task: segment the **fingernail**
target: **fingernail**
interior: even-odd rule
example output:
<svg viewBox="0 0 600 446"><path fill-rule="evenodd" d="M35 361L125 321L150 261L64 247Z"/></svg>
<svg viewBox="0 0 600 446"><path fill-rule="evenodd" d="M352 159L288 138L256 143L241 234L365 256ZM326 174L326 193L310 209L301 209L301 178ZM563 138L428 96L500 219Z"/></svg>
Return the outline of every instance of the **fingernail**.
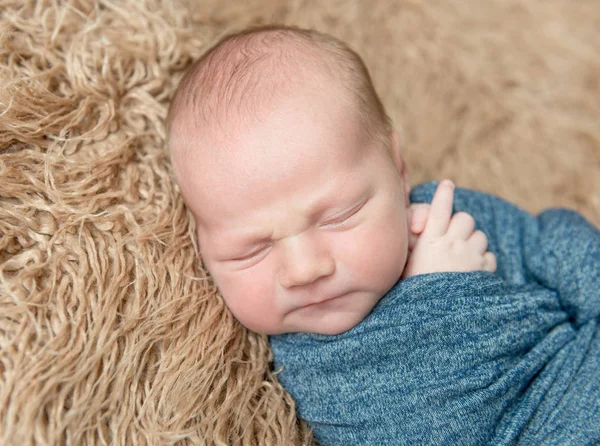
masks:
<svg viewBox="0 0 600 446"><path fill-rule="evenodd" d="M448 179L443 180L442 182L444 185L445 186L454 188L454 183L450 180Z"/></svg>

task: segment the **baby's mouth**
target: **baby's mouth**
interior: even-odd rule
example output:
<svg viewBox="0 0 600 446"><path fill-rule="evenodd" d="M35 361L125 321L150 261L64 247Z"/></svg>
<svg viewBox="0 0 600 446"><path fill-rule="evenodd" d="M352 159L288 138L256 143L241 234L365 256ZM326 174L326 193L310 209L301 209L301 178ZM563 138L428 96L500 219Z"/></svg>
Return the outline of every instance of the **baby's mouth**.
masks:
<svg viewBox="0 0 600 446"><path fill-rule="evenodd" d="M349 293L344 293L336 295L332 297L326 298L322 300L313 302L306 305L304 305L300 307L301 309L317 307L323 305L327 304L340 299L346 296Z"/></svg>

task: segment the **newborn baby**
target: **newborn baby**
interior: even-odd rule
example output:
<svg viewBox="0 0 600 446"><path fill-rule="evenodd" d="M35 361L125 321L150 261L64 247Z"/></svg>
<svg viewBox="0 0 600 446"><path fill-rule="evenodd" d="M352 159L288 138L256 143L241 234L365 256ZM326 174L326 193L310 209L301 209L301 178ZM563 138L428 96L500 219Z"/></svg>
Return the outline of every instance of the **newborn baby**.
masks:
<svg viewBox="0 0 600 446"><path fill-rule="evenodd" d="M187 74L173 100L168 120L172 159L183 196L196 219L201 256L234 316L251 330L272 335L289 332L342 333L359 323L400 277L406 264L409 245L409 220L414 220L414 231L419 231L424 224L423 212L410 219L406 168L400 153L397 134L393 131L359 58L331 38L303 31L274 30L244 34L227 40L211 52ZM431 255L430 264L412 265L411 274L439 270L496 269L492 253L485 254L487 241L482 232L474 233L472 219L460 214L454 218L456 238L468 239L463 257L451 262L438 255ZM441 211L450 217L452 202L451 185L445 185L440 204Z"/></svg>
<svg viewBox="0 0 600 446"><path fill-rule="evenodd" d="M549 212L537 219L496 198L472 191L455 190L451 182L419 186L411 193L399 142L359 56L334 38L310 31L287 28L268 28L240 33L224 39L191 68L179 85L168 115L168 142L180 190L196 221L201 257L233 315L249 329L269 335L282 383L297 401L299 415L308 421L321 444L534 444L600 440L600 342L598 338L600 237L597 230L576 214L566 211Z"/></svg>

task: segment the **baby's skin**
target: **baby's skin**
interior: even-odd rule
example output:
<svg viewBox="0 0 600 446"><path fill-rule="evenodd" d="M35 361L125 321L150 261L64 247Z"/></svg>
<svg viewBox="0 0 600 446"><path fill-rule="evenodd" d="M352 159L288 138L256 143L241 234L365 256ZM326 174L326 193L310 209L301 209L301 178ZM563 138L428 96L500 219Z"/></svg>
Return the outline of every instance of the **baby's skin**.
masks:
<svg viewBox="0 0 600 446"><path fill-rule="evenodd" d="M432 200L431 205L411 205L412 212L411 231L414 237L407 263L402 274L402 278L423 274L438 272L464 272L482 270L493 272L497 269L495 255L487 250L488 242L486 235L478 230L474 230L475 222L470 214L463 212L452 214L454 186L450 180L444 180L439 185Z"/></svg>
<svg viewBox="0 0 600 446"><path fill-rule="evenodd" d="M599 342L598 333L598 231L569 211L550 211L534 217L497 198L473 191L456 190L450 180L411 191L401 140L384 111L359 56L337 40L315 32L282 27L240 33L217 44L184 77L169 109L168 129L172 163L182 195L195 220L201 257L233 315L248 329L269 335L276 368L283 366L278 378L297 403L298 415L314 427L316 438L324 444L396 444L413 440L433 444L539 444L555 439L562 444L598 444L598 391Z"/></svg>
<svg viewBox="0 0 600 446"><path fill-rule="evenodd" d="M195 219L201 257L233 315L250 330L266 334L297 332L340 334L359 324L402 277L439 271L496 270L495 256L487 250L487 236L474 229L474 220L466 213L452 214L454 184L443 180L431 205L410 206L408 169L401 155L401 136L390 127L379 125L376 137L356 97L340 79L339 72L328 66L330 59L317 44L298 43L293 31L275 30L245 35L217 47L210 57L183 84L174 98L169 115L169 138L171 158L181 192ZM256 63L244 69L238 90L227 87L220 96L210 97L210 93L235 79L240 61L257 53ZM208 96L202 103L193 102L202 92ZM269 32L276 37L268 42Z"/></svg>

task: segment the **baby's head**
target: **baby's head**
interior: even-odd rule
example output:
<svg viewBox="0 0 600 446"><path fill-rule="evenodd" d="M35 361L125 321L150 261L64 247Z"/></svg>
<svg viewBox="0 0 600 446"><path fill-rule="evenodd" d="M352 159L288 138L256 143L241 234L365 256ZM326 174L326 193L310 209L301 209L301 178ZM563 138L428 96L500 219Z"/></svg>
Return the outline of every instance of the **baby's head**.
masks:
<svg viewBox="0 0 600 446"><path fill-rule="evenodd" d="M196 221L198 241L202 258L233 315L249 329L262 333L309 332L335 335L356 326L400 277L406 262L408 249L408 185L405 166L399 152L398 139L373 88L366 69L359 56L336 39L311 31L286 28L267 28L236 34L221 41L186 73L172 101L168 119L169 146L176 175L182 194Z"/></svg>

